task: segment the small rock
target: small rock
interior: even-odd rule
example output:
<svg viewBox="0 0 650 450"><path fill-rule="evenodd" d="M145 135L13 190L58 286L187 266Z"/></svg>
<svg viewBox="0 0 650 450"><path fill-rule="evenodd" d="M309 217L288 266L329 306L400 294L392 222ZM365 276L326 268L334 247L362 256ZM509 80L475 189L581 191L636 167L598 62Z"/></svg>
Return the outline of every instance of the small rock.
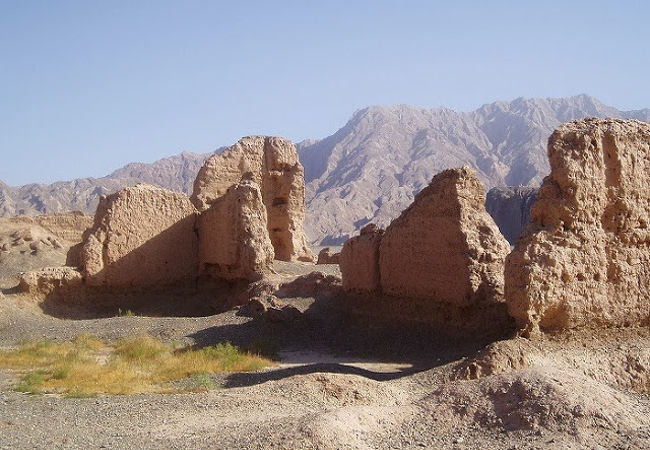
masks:
<svg viewBox="0 0 650 450"><path fill-rule="evenodd" d="M250 299L248 303L240 307L238 315L248 317L259 317L267 312L267 304L259 297L255 297Z"/></svg>

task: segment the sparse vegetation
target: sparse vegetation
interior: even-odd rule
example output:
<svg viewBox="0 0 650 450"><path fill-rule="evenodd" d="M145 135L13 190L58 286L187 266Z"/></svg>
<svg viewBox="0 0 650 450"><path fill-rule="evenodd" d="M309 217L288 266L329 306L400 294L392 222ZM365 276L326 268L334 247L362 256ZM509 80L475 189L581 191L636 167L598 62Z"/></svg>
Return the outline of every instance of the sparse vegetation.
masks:
<svg viewBox="0 0 650 450"><path fill-rule="evenodd" d="M15 390L32 394L49 393L59 393L69 397L80 398L103 394L129 394L145 392L155 392L204 391L218 387L209 374L214 373L252 371L271 365L270 361L258 355L242 351L228 342L198 349L179 348L148 336L133 337L110 343L88 336L82 336L71 342L58 343L50 341L25 343L16 349L0 351L0 368L16 370L21 378ZM186 380L177 387L172 382L177 380Z"/></svg>
<svg viewBox="0 0 650 450"><path fill-rule="evenodd" d="M247 348L248 352L269 359L274 360L278 360L278 353L281 347L275 341L265 338L260 337L254 340Z"/></svg>
<svg viewBox="0 0 650 450"><path fill-rule="evenodd" d="M118 308L118 316L123 317L131 317L135 316L135 315L132 310L128 309L124 311L120 308Z"/></svg>

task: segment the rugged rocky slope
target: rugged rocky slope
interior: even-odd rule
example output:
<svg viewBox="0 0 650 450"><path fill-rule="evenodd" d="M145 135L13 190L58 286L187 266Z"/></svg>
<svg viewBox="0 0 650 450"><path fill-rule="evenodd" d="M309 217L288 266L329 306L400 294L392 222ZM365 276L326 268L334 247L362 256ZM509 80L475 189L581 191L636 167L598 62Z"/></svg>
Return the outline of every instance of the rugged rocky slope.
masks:
<svg viewBox="0 0 650 450"><path fill-rule="evenodd" d="M305 170L307 185L306 194L308 214L305 230L312 241L328 245L343 242L370 221L384 227L411 202L415 194L428 184L434 174L448 168L468 165L476 170L486 188L508 185L538 185L550 169L545 153L546 141L554 128L563 122L584 117L617 117L650 120L650 110L625 112L609 107L586 95L563 99L517 99L511 102L495 102L468 113L444 109L423 109L406 106L370 107L356 112L348 123L333 135L320 141L299 144L299 150Z"/></svg>
<svg viewBox="0 0 650 450"><path fill-rule="evenodd" d="M495 221L501 232L511 245L515 245L524 228L530 221L530 210L536 196L538 190L534 187L518 186L520 187L497 187L492 189L487 193L485 206L487 211Z"/></svg>

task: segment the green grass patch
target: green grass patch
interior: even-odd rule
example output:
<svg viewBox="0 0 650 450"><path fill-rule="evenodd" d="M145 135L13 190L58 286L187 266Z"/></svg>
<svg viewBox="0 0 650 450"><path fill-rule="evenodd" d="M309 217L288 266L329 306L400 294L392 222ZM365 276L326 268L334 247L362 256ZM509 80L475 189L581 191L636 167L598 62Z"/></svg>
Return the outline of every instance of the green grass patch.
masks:
<svg viewBox="0 0 650 450"><path fill-rule="evenodd" d="M182 389L186 391L195 392L203 392L220 388L220 387L212 378L210 374L206 373L198 373L186 379Z"/></svg>
<svg viewBox="0 0 650 450"><path fill-rule="evenodd" d="M180 348L148 336L134 337L111 343L88 336L82 336L71 342L57 343L51 341L27 342L16 349L0 351L0 369L11 369L19 372L21 377L15 389L29 394L56 393L73 398L91 397L100 394L129 394L147 392L196 392L214 389L219 387L213 380L210 373L255 371L272 364L269 360L251 352L244 351L227 342L204 348ZM183 383L170 383L182 379ZM170 389L169 385L181 387Z"/></svg>

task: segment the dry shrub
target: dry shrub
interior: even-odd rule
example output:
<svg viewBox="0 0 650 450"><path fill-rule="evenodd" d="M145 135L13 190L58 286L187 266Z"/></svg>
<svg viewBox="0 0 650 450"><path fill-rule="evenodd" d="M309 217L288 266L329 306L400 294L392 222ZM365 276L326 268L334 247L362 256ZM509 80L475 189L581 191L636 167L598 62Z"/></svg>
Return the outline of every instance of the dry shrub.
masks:
<svg viewBox="0 0 650 450"><path fill-rule="evenodd" d="M73 397L84 397L99 394L129 394L147 392L160 392L197 391L217 387L208 376L213 373L252 371L268 366L271 362L259 356L242 351L228 342L198 349L179 348L148 336L133 337L113 343L108 343L89 336L82 336L71 342L57 343L50 341L23 344L17 349L0 351L0 368L12 369L21 373L21 379L15 389L22 392L35 393L51 392ZM189 379L188 388L174 387L173 381Z"/></svg>

